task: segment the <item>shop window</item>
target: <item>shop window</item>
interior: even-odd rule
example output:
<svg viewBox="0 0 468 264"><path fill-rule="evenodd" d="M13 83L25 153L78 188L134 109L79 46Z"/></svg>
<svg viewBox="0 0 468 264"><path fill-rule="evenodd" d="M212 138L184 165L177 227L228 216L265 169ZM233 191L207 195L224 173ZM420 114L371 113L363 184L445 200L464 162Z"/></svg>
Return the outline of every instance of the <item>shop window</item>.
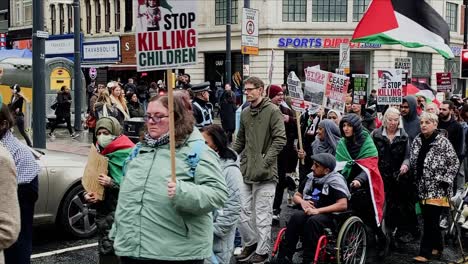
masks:
<svg viewBox="0 0 468 264"><path fill-rule="evenodd" d="M109 0L105 0L104 2L105 14L105 32L109 32L110 30L110 19L111 15L110 8L110 2Z"/></svg>
<svg viewBox="0 0 468 264"><path fill-rule="evenodd" d="M446 22L448 23L450 30L450 31L457 32L457 27L458 9L458 5L453 3L447 2L446 5Z"/></svg>
<svg viewBox="0 0 468 264"><path fill-rule="evenodd" d="M32 22L32 16L33 18L32 11L32 0L23 0L24 16L25 25L26 24L31 24Z"/></svg>
<svg viewBox="0 0 468 264"><path fill-rule="evenodd" d="M312 0L312 22L347 22L347 0Z"/></svg>
<svg viewBox="0 0 468 264"><path fill-rule="evenodd" d="M305 22L306 20L306 11L307 7L306 0L283 0L282 5L282 20L285 22Z"/></svg>
<svg viewBox="0 0 468 264"><path fill-rule="evenodd" d="M370 0L354 0L353 5L353 22L359 22L362 17L364 13L365 13L370 2Z"/></svg>
<svg viewBox="0 0 468 264"><path fill-rule="evenodd" d="M72 32L73 22L74 17L73 14L73 6L69 4L67 5L68 15L68 24L67 33L71 33Z"/></svg>
<svg viewBox="0 0 468 264"><path fill-rule="evenodd" d="M420 80L427 79L427 83L430 83L430 79L432 71L432 55L433 54L429 53L408 52L408 57L412 58L413 65L412 71L413 69L412 75L419 80L419 78L423 78Z"/></svg>
<svg viewBox="0 0 468 264"><path fill-rule="evenodd" d="M238 0L215 0L215 25L225 25L226 23L226 11L227 1L231 1L231 24L237 24L238 22Z"/></svg>
<svg viewBox="0 0 468 264"><path fill-rule="evenodd" d="M92 23L91 18L91 6L90 1L92 1L93 0L88 0L85 2L86 18L86 30L87 34L90 34L91 32Z"/></svg>
<svg viewBox="0 0 468 264"><path fill-rule="evenodd" d="M452 60L445 60L445 72L449 72L452 74L452 78L458 78L460 74L460 63L459 59L456 59Z"/></svg>
<svg viewBox="0 0 468 264"><path fill-rule="evenodd" d="M119 32L120 30L120 22L121 24L120 17L120 0L116 0L114 1L115 13L115 32Z"/></svg>
<svg viewBox="0 0 468 264"><path fill-rule="evenodd" d="M50 5L51 22L51 34L54 35L56 34L56 12L55 7L54 5Z"/></svg>
<svg viewBox="0 0 468 264"><path fill-rule="evenodd" d="M101 29L101 9L100 2L97 0L95 2L95 15L96 19L95 23L96 27L96 33L100 33Z"/></svg>

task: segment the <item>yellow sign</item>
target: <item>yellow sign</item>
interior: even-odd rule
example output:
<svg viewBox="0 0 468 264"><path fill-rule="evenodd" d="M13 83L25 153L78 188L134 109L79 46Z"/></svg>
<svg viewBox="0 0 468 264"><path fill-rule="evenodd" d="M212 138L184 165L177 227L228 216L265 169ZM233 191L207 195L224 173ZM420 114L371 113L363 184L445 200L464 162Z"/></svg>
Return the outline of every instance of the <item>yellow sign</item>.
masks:
<svg viewBox="0 0 468 264"><path fill-rule="evenodd" d="M242 46L241 49L242 54L257 55L259 54L259 48L257 47L246 46Z"/></svg>
<svg viewBox="0 0 468 264"><path fill-rule="evenodd" d="M71 88L71 77L70 73L67 69L60 67L53 69L50 76L50 89L53 90L60 90L61 87L64 86Z"/></svg>

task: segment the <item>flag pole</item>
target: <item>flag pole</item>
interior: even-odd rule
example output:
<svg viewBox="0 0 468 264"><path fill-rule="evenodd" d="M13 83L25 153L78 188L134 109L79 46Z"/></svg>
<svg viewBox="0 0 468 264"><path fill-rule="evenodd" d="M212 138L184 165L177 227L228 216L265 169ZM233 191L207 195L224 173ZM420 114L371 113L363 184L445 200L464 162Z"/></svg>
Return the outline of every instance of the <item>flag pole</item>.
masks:
<svg viewBox="0 0 468 264"><path fill-rule="evenodd" d="M168 81L167 85L168 93L168 99L169 121L169 138L171 158L171 181L175 183L176 181L176 173L175 154L175 133L174 110L174 99L173 90L174 88L172 71L173 70L169 69L166 74Z"/></svg>

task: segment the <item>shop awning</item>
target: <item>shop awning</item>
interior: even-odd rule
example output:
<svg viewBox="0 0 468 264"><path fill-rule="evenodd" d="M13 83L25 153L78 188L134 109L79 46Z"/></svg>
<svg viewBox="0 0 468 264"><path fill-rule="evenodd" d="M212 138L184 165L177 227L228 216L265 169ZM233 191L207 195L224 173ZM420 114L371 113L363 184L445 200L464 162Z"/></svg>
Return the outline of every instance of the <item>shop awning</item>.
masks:
<svg viewBox="0 0 468 264"><path fill-rule="evenodd" d="M114 65L109 65L109 70L117 71L130 70L136 70L137 66L136 65L126 64L112 64Z"/></svg>

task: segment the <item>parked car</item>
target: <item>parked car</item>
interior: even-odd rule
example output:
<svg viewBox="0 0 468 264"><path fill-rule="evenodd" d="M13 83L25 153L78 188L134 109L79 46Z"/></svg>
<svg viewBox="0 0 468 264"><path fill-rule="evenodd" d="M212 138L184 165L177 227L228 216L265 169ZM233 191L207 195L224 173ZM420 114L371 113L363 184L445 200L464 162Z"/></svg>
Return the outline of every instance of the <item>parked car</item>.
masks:
<svg viewBox="0 0 468 264"><path fill-rule="evenodd" d="M80 238L92 237L96 232L96 225L95 221L96 211L93 207L84 200L84 189L81 184L81 180L87 161L87 156L79 155L71 153L41 149L33 152L41 165L41 171L39 179L39 197L35 207L34 221L34 225L55 224L72 236Z"/></svg>

